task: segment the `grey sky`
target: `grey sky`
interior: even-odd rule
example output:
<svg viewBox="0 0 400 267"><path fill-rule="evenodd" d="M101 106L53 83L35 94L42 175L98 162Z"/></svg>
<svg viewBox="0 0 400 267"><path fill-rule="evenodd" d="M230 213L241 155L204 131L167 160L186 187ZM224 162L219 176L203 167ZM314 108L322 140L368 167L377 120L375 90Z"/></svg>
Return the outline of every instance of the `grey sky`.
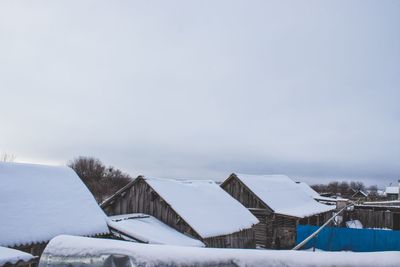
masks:
<svg viewBox="0 0 400 267"><path fill-rule="evenodd" d="M232 171L252 173L282 173L311 182L351 178L381 185L396 181L400 174L400 1L128 1L0 1L0 152L14 153L20 161L62 164L78 155L93 155L134 175L140 174L182 178L210 178L222 180Z"/></svg>

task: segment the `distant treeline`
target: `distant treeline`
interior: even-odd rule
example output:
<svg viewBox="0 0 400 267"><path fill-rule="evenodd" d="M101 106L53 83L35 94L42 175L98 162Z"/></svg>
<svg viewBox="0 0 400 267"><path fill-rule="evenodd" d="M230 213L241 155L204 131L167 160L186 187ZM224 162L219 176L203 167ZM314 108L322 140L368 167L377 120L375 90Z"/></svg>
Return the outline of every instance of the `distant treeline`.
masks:
<svg viewBox="0 0 400 267"><path fill-rule="evenodd" d="M99 159L91 157L85 157L81 156L76 158L68 163L68 166L75 170L75 171L85 184L94 196L96 201L100 203L120 189L132 180L131 176L114 167L104 165Z"/></svg>
<svg viewBox="0 0 400 267"><path fill-rule="evenodd" d="M345 196L350 195L356 191L362 190L364 192L371 196L377 196L378 190L378 189L377 185L373 185L366 187L364 183L359 181L349 181L351 182L344 181L338 182L340 181L334 181L327 184L315 184L311 186L314 190L321 194L326 193L328 193L336 195L341 195Z"/></svg>

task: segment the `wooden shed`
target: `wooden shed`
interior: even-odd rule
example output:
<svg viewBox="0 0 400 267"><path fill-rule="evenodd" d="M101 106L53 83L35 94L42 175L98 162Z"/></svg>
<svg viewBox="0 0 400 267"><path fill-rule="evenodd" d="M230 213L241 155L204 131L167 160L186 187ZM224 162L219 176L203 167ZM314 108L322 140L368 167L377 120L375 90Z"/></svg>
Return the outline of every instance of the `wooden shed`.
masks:
<svg viewBox="0 0 400 267"><path fill-rule="evenodd" d="M399 186L388 186L387 188L386 186L385 192L386 198L389 200L400 200L399 190Z"/></svg>
<svg viewBox="0 0 400 267"><path fill-rule="evenodd" d="M59 167L33 164L7 163L1 162L0 167L0 209L1 213L0 232L0 246L12 248L29 253L36 256L40 256L48 242L54 237L61 234L92 236L109 233L104 212L99 207L91 193L73 170L67 167Z"/></svg>
<svg viewBox="0 0 400 267"><path fill-rule="evenodd" d="M260 222L255 227L256 244L262 247L280 249L288 249L294 247L296 240L296 233L298 224L322 225L331 215L331 211L335 209L335 206L331 206L320 203L313 199L310 195L303 191L301 187L288 177L283 175L261 175L231 174L221 185L222 188L246 207L257 217Z"/></svg>
<svg viewBox="0 0 400 267"><path fill-rule="evenodd" d="M147 178L140 176L130 183L100 205L108 215L116 215L134 213L143 213L151 215L182 233L186 234L200 240L209 247L232 248L254 248L255 244L253 226L259 222L247 209L220 188L215 182L203 180L191 181L181 181L169 179Z"/></svg>

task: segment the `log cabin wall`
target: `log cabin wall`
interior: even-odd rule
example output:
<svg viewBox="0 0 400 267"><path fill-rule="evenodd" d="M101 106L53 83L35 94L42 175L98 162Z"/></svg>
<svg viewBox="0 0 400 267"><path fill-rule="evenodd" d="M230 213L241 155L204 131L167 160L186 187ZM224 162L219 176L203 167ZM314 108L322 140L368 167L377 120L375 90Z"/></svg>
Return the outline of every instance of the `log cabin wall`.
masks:
<svg viewBox="0 0 400 267"><path fill-rule="evenodd" d="M189 235L204 242L208 247L225 248L255 248L254 233L252 229L248 229L227 235L212 237L203 239L186 221L182 219L164 199L154 190L146 182L143 178L137 178L135 182L128 188L122 192L119 193L119 196L102 206L106 214L110 216L115 215L134 213L143 213L151 215L155 217L178 231ZM212 218L209 218L211 224Z"/></svg>
<svg viewBox="0 0 400 267"><path fill-rule="evenodd" d="M289 249L293 248L296 244L297 234L297 228L298 224L320 226L322 226L325 222L331 218L333 212L327 212L303 218L299 218L287 216L277 214L268 217L269 224L271 229L268 234L269 234L270 238L267 238L267 247L271 248L280 249Z"/></svg>
<svg viewBox="0 0 400 267"><path fill-rule="evenodd" d="M289 249L295 246L297 234L297 223L298 219L296 218L281 215L276 214L267 217L268 232L269 236L267 240L266 248L282 249Z"/></svg>
<svg viewBox="0 0 400 267"><path fill-rule="evenodd" d="M254 248L256 247L256 243L254 237L254 230L250 228L251 229L245 229L241 231L233 233L233 234L214 237L206 238L202 241L206 243L208 247L225 248Z"/></svg>
<svg viewBox="0 0 400 267"><path fill-rule="evenodd" d="M255 238L255 241L257 246L266 247L267 243L271 243L266 239L271 235L267 233L267 229L271 228L270 227L267 223L267 216L271 214L265 209L251 209L251 208L249 209L252 213L259 221L259 223L254 226L253 226Z"/></svg>

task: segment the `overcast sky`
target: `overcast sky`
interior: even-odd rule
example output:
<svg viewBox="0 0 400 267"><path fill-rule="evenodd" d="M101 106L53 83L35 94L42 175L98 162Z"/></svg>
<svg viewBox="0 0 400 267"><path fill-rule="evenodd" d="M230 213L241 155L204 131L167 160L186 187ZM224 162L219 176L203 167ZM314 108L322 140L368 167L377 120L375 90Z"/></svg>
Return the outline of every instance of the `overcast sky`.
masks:
<svg viewBox="0 0 400 267"><path fill-rule="evenodd" d="M341 179L355 179L382 186L400 179L400 1L247 1L81 1L10 1L0 1L0 152L16 154L18 161L39 163L62 164L79 155L94 156L131 174L177 178L202 178L222 180L232 172L274 174L279 173L312 183Z"/></svg>

